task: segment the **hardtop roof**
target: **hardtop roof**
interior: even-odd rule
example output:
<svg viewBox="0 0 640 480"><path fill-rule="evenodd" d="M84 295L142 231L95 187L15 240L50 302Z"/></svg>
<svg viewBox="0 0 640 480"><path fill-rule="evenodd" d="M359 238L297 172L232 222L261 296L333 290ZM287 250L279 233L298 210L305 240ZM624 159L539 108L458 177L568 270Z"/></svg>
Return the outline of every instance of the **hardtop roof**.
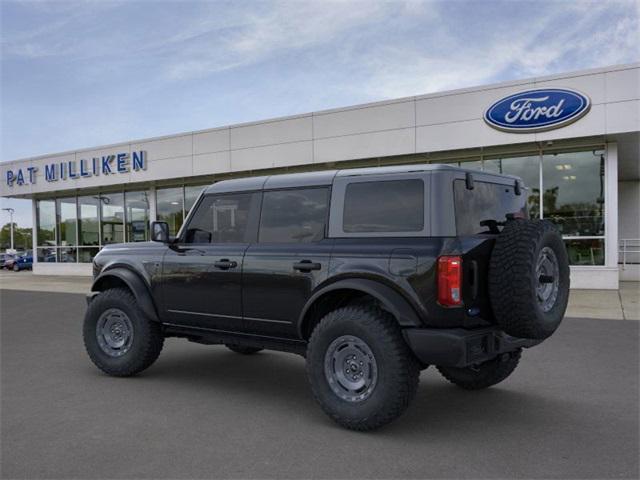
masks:
<svg viewBox="0 0 640 480"><path fill-rule="evenodd" d="M333 184L334 179L338 177L351 177L371 175L387 175L439 171L469 172L477 175L494 177L498 179L519 179L515 176L462 168L447 164L410 164L380 167L371 167L320 171L263 176L247 177L236 179L223 180L215 183L206 188L205 193L223 193L301 187L328 186Z"/></svg>

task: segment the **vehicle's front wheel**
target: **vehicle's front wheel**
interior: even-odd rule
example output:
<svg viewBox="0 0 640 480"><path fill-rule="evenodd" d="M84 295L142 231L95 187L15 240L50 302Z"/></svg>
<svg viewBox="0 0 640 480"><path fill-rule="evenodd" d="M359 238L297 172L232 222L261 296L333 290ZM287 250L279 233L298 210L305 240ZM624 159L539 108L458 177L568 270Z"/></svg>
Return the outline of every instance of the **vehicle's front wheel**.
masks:
<svg viewBox="0 0 640 480"><path fill-rule="evenodd" d="M503 381L514 371L518 364L521 356L521 349L503 354L491 360L478 365L464 368L446 367L437 366L437 369L448 381L462 388L469 390L475 390L487 388Z"/></svg>
<svg viewBox="0 0 640 480"><path fill-rule="evenodd" d="M17 263L16 262L13 266L13 271L15 272L19 272L20 270L20 269Z"/></svg>
<svg viewBox="0 0 640 480"><path fill-rule="evenodd" d="M249 355L254 354L263 350L262 348L252 347L235 344L225 344L226 347L233 352L245 355Z"/></svg>
<svg viewBox="0 0 640 480"><path fill-rule="evenodd" d="M88 354L95 365L107 374L114 376L129 376L137 374L150 366L158 358L163 346L164 338L159 324L148 319L138 310L135 297L129 290L121 288L115 288L104 291L95 297L91 302L85 315L83 330L84 343Z"/></svg>
<svg viewBox="0 0 640 480"><path fill-rule="evenodd" d="M346 428L363 431L375 429L392 421L405 411L416 392L419 379L420 365L407 346L396 322L390 314L372 306L358 305L344 307L327 314L314 329L307 348L307 371L314 397L326 413L336 422Z"/></svg>

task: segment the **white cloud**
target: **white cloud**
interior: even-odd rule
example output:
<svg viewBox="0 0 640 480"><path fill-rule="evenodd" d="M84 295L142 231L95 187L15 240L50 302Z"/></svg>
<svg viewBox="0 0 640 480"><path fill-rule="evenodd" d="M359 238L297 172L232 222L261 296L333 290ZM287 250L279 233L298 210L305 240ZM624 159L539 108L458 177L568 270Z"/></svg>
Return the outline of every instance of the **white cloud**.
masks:
<svg viewBox="0 0 640 480"><path fill-rule="evenodd" d="M212 38L207 35L206 28L201 29L202 41L188 46L176 54L169 67L168 76L173 79L183 80L251 64L266 60L284 52L317 46L331 44L342 34L357 29L374 21L383 19L386 14L401 7L405 3L365 2L306 2L286 1L276 3L266 12L248 13L223 35Z"/></svg>
<svg viewBox="0 0 640 480"><path fill-rule="evenodd" d="M546 75L574 69L608 65L640 60L640 45L638 15L624 16L613 19L606 18L611 12L604 2L585 9L586 2L575 2L575 4L553 3L534 18L504 24L502 34L486 37L474 44L463 44L453 33L434 24L434 42L430 48L387 47L369 52L361 60L368 82L355 88L365 91L371 99L393 98L479 85L500 79L523 78ZM563 28L557 28L558 19L564 20Z"/></svg>

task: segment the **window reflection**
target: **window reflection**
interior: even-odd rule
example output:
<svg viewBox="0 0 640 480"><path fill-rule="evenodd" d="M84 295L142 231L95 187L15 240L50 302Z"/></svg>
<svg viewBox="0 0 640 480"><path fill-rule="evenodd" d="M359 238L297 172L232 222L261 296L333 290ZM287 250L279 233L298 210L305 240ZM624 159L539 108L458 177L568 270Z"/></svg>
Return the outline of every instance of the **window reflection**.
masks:
<svg viewBox="0 0 640 480"><path fill-rule="evenodd" d="M38 247L37 250L37 261L40 263L53 263L57 262L56 249L52 247Z"/></svg>
<svg viewBox="0 0 640 480"><path fill-rule="evenodd" d="M111 194L104 194L100 196L101 210L101 218L102 244L119 243L124 242L124 197L123 193L115 193Z"/></svg>
<svg viewBox="0 0 640 480"><path fill-rule="evenodd" d="M522 179L525 185L528 189L528 207L530 218L540 218L539 155L532 155L532 156L486 159L484 161L484 170L491 172L518 176Z"/></svg>
<svg viewBox="0 0 640 480"><path fill-rule="evenodd" d="M475 161L471 161L461 162L459 165L461 168L477 170L482 170L482 166L483 162L480 160L473 160Z"/></svg>
<svg viewBox="0 0 640 480"><path fill-rule="evenodd" d="M170 235L176 235L183 222L183 187L178 187L176 188L165 188L156 190L157 208L157 217L158 221L163 221L169 224Z"/></svg>
<svg viewBox="0 0 640 480"><path fill-rule="evenodd" d="M79 240L79 245L91 246L95 246L99 245L99 220L98 215L99 201L99 197L95 196L83 196L78 198L78 218Z"/></svg>
<svg viewBox="0 0 640 480"><path fill-rule="evenodd" d="M198 186L185 186L184 193L185 202L184 205L185 215L187 215L195 203L198 197L204 188L203 184Z"/></svg>
<svg viewBox="0 0 640 480"><path fill-rule="evenodd" d="M147 241L149 238L149 194L145 191L137 192L125 192L126 221L126 237L128 242L134 242Z"/></svg>
<svg viewBox="0 0 640 480"><path fill-rule="evenodd" d="M544 216L558 225L565 236L604 236L604 156L589 151L567 153L545 154L543 158Z"/></svg>
<svg viewBox="0 0 640 480"><path fill-rule="evenodd" d="M58 241L58 245L65 246L72 245L76 245L76 234L77 224L76 217L77 215L76 200L75 196L70 198L61 198L56 201L57 205L58 223L57 223L59 235Z"/></svg>
<svg viewBox="0 0 640 480"><path fill-rule="evenodd" d="M569 258L570 265L592 265L590 266L604 265L605 256L604 249L604 239L572 239L565 241Z"/></svg>
<svg viewBox="0 0 640 480"><path fill-rule="evenodd" d="M54 200L39 200L37 203L37 244L43 246L55 246L56 242L56 206Z"/></svg>

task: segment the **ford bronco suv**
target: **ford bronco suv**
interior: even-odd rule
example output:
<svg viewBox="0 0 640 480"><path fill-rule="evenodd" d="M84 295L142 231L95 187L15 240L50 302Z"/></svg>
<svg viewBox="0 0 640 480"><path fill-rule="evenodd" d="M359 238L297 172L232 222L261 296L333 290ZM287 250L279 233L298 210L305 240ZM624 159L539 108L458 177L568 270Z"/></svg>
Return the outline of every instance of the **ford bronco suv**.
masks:
<svg viewBox="0 0 640 480"><path fill-rule="evenodd" d="M432 364L449 381L465 389L483 389L503 381L516 369L523 348L532 347L551 335L562 321L569 294L568 256L559 232L550 221L527 219L527 191L519 178L440 165L413 165L254 177L221 181L205 188L174 239L165 222L152 222L152 241L105 246L95 258L93 283L83 327L85 348L96 367L113 376L132 376L147 368L158 358L166 337L179 337L203 344L221 344L240 354L254 354L265 348L304 355L313 396L326 413L343 427L368 431L394 420L406 409L417 390L420 370Z"/></svg>

